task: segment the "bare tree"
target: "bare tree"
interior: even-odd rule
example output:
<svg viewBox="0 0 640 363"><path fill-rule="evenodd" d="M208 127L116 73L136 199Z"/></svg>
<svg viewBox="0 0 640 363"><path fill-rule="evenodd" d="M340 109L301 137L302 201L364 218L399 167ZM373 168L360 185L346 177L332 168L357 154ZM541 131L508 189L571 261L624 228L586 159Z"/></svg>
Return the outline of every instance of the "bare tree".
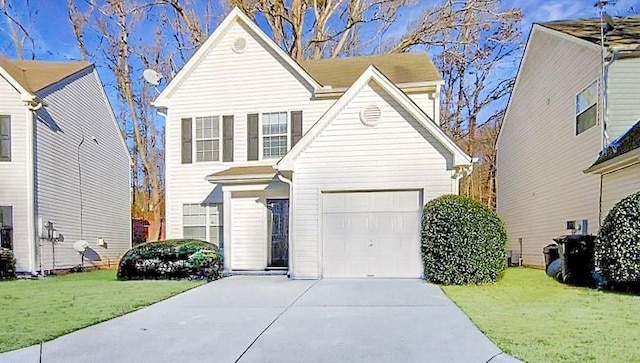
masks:
<svg viewBox="0 0 640 363"><path fill-rule="evenodd" d="M35 41L30 32L34 22L33 16L38 11L32 5L31 0L22 1L22 8L17 10L14 6L16 2L9 0L0 0L0 11L6 20L7 33L10 35L11 41L15 49L16 58L21 59L25 58L25 44L29 49L29 59L35 59Z"/></svg>
<svg viewBox="0 0 640 363"><path fill-rule="evenodd" d="M346 54L357 55L370 53L371 49L365 47L373 40L377 40L397 19L398 11L413 0L226 0L230 6L236 6L254 20L259 16L265 17L274 41L293 58L299 61L304 59L335 58ZM375 35L367 40L361 38L358 29L368 25L368 32Z"/></svg>
<svg viewBox="0 0 640 363"><path fill-rule="evenodd" d="M169 81L175 72L183 65L193 52L206 38L206 31L212 18L211 2L187 0L84 0L78 3L74 0L67 0L69 17L82 57L107 67L113 78L121 108L118 114L123 135L128 139L135 166L133 216L147 219L150 223L149 234L151 239L159 239L161 235L161 223L164 218L164 133L163 120L157 117L150 104L155 95L155 89L142 81L141 73L144 69L151 68L161 71Z"/></svg>
<svg viewBox="0 0 640 363"><path fill-rule="evenodd" d="M411 24L403 36L395 44L390 46L390 52L405 52L415 48L424 47L436 55L435 60L444 78L441 106L441 126L462 146L468 154L479 158L483 164L477 165L473 174L462 182L461 192L486 202L492 206L495 200L492 175L495 175L495 145L487 143L496 143L492 135L497 133L515 80L517 65L522 48L521 33L519 27L522 16L520 9L501 9L500 0L445 0L436 7L424 9L422 19Z"/></svg>

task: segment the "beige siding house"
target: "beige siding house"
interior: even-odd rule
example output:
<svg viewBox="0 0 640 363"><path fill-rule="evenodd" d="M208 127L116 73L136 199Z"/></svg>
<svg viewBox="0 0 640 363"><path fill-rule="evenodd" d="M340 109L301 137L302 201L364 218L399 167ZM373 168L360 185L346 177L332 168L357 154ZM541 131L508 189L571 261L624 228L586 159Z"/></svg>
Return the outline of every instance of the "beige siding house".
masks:
<svg viewBox="0 0 640 363"><path fill-rule="evenodd" d="M77 266L83 262L83 258L73 246L76 241L85 240L89 244L84 253L84 265L114 265L131 244L130 197L130 158L111 108L95 69L91 64L83 62L67 62L13 61L2 58L0 63L0 217L2 246L13 249L17 262L17 271L24 273L38 273ZM52 241L44 226L47 222L52 222Z"/></svg>
<svg viewBox="0 0 640 363"><path fill-rule="evenodd" d="M429 58L424 53L297 62L287 55L238 9L234 9L153 103L166 117L166 217L168 238L192 237L207 240L223 248L225 269L230 272L276 270L296 278L349 277L421 277L422 271L420 262L419 223L422 206L429 200L442 194L457 193L457 180L471 165L471 161L438 127L438 96L442 80Z"/></svg>
<svg viewBox="0 0 640 363"><path fill-rule="evenodd" d="M627 131L640 117L640 83L633 81L640 72L640 65L634 57L637 37L626 32L640 26L640 18L615 18L619 27L607 34L607 55L617 54L615 60L608 59L606 91L607 110L605 115L603 93L605 86L602 78L601 49L599 42L599 20L558 21L533 25L497 144L497 209L506 224L510 249L521 256L525 265L543 265L542 248L558 236L573 233L597 234L601 221L612 204L638 188L631 169L619 174L600 177L584 171L591 167L607 144ZM575 221L580 230L567 230L568 221Z"/></svg>

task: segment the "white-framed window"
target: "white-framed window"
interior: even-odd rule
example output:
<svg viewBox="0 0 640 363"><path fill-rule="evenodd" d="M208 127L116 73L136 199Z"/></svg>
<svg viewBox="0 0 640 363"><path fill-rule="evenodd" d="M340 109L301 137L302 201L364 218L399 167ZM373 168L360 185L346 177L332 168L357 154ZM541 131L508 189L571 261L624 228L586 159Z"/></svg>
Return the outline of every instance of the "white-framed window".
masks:
<svg viewBox="0 0 640 363"><path fill-rule="evenodd" d="M597 124L597 114L598 92L598 85L596 80L587 87L577 94L575 103L576 107L576 115L575 120L576 124L575 129L577 135L589 129Z"/></svg>
<svg viewBox="0 0 640 363"><path fill-rule="evenodd" d="M193 239L206 240L206 230L207 226L206 219L206 206L199 204L183 204L183 237L189 239Z"/></svg>
<svg viewBox="0 0 640 363"><path fill-rule="evenodd" d="M217 245L219 248L223 248L223 205L220 203L206 205L194 203L183 204L183 238L204 240Z"/></svg>
<svg viewBox="0 0 640 363"><path fill-rule="evenodd" d="M262 143L262 156L264 159L275 158L279 158L283 156L287 153L289 141L288 138L288 112L271 112L271 113L262 113L262 135L261 139Z"/></svg>
<svg viewBox="0 0 640 363"><path fill-rule="evenodd" d="M203 117L195 117L196 162L216 161L220 161L220 116L207 116Z"/></svg>

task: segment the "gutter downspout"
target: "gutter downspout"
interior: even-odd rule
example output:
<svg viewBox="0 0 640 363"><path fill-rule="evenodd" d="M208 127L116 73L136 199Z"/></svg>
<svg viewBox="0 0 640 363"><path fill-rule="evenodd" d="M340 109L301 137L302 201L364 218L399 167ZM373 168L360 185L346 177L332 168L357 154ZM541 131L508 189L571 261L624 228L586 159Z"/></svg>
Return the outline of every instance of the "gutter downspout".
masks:
<svg viewBox="0 0 640 363"><path fill-rule="evenodd" d="M293 187L292 180L287 178L278 171L276 174L279 180L289 185L289 207L288 240L288 277L291 278L293 269L294 262L293 253L293 245L292 241L294 240L293 235L294 230L293 225L294 225L292 216L294 216L293 209L294 211L293 194Z"/></svg>
<svg viewBox="0 0 640 363"><path fill-rule="evenodd" d="M36 116L36 112L43 107L43 102L35 98L26 103L27 110L26 115L26 131L27 135L26 146L26 153L27 175L26 179L27 185L27 236L29 260L29 271L35 275L38 258L42 258L41 254L38 249L36 234L36 209L35 205L36 201L35 194L36 193L35 186L35 159L34 140L36 136L34 127ZM40 269L40 275L43 276L43 271Z"/></svg>

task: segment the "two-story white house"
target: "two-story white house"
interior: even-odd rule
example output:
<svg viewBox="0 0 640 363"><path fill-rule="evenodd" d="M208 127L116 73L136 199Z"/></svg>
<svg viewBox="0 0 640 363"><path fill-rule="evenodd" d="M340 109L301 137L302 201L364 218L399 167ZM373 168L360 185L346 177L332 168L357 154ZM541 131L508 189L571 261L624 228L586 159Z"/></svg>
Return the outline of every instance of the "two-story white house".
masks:
<svg viewBox="0 0 640 363"><path fill-rule="evenodd" d="M497 144L497 211L506 224L510 249L522 254L523 262L528 265L543 265L542 248L558 236L572 233L597 234L601 222L615 203L627 195L640 190L640 167L636 152L610 152L599 155L607 145L625 134L640 118L640 17L613 18L615 29L607 29L604 53L606 76L604 80L599 19L556 21L533 25Z"/></svg>
<svg viewBox="0 0 640 363"><path fill-rule="evenodd" d="M295 62L238 9L234 9L153 102L166 117L166 232L168 238L197 238L210 241L222 246L226 271L284 269L294 278L351 277L419 277L423 274L420 253L420 229L422 208L427 201L444 194L457 193L459 177L471 167L471 161L438 126L440 75L426 54L405 54Z"/></svg>
<svg viewBox="0 0 640 363"><path fill-rule="evenodd" d="M94 66L86 62L54 62L11 60L0 57L0 225L2 246L13 250L17 263L17 272L36 273L60 269L67 269L81 264L90 265L114 265L131 244L130 195L130 157L108 100ZM84 257L73 247L78 240L87 241Z"/></svg>

